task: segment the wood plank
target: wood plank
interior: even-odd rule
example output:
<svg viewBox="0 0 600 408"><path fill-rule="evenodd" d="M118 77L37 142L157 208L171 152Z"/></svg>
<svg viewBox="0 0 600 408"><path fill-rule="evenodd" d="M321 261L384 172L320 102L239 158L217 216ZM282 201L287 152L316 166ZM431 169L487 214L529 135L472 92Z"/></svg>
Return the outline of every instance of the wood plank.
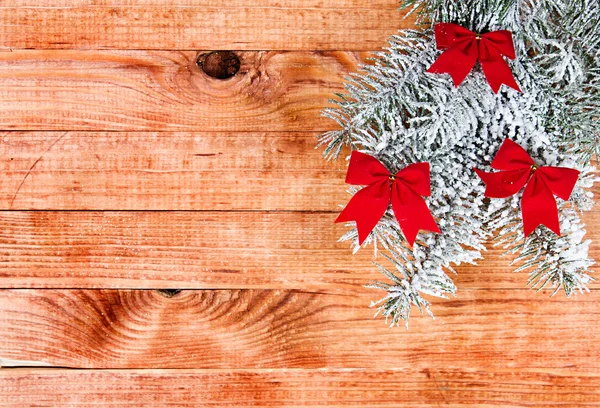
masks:
<svg viewBox="0 0 600 408"><path fill-rule="evenodd" d="M333 211L349 197L344 183L346 163L342 160L335 162L326 162L315 146L318 133L224 133L182 133L160 132L156 133L74 132L7 132L0 136L0 209L89 210L280 210Z"/></svg>
<svg viewBox="0 0 600 408"><path fill-rule="evenodd" d="M124 49L179 49L186 50L209 49L271 50L289 49L296 50L377 50L384 46L388 37L402 28L412 27L414 21L404 19L398 8L398 0L231 0L225 3L218 0L184 0L173 4L158 0L53 0L50 4L36 0L11 0L10 5L0 5L0 49L34 48L39 49L96 49L101 48Z"/></svg>
<svg viewBox="0 0 600 408"><path fill-rule="evenodd" d="M205 289L230 288L297 289L354 293L371 280L383 278L372 263L373 251L369 246L352 256L348 243L336 242L347 228L341 224L333 224L336 213L300 212L110 212L0 211L0 288L188 288ZM492 247L478 266L460 266L456 280L458 288L525 288L527 273L514 274L509 264L510 258L501 257L502 250ZM593 259L600 259L600 231L591 227L599 224L600 212L586 214L589 230L588 237L593 240L590 250Z"/></svg>
<svg viewBox="0 0 600 408"><path fill-rule="evenodd" d="M428 368L420 370L407 368L392 370L333 369L321 370L293 369L271 370L55 370L29 369L0 370L0 400L3 407L129 407L133 406L220 407L303 407L332 406L418 408L436 406L497 407L575 407L598 406L600 402L600 374L597 370L576 371L561 369L527 370L485 370Z"/></svg>
<svg viewBox="0 0 600 408"><path fill-rule="evenodd" d="M211 78L197 67L196 58L199 53L188 51L175 52L159 51L67 51L21 51L0 53L0 130L138 130L161 131L169 130L204 131L319 131L328 130L336 126L333 121L320 116L321 110L328 105L334 93L343 90L343 78L357 67L369 53L332 52L237 52L242 65L237 75L226 80Z"/></svg>
<svg viewBox="0 0 600 408"><path fill-rule="evenodd" d="M373 269L371 262L372 252L368 251L357 257L352 257L349 245L335 242L344 230L343 226L333 224L336 213L216 212L12 212L0 212L0 287L54 287L209 288L275 287L280 288L329 288L333 290L345 290L369 282L360 270Z"/></svg>
<svg viewBox="0 0 600 408"><path fill-rule="evenodd" d="M373 310L368 305L374 294L366 290L349 295L277 290L268 291L250 290L185 291L169 299L156 291L76 290L1 290L0 298L0 358L41 363L62 367L103 368L215 368L223 369L290 368L367 368L380 370L408 367L418 370L434 367L451 369L467 367L476 370L529 368L533 369L560 368L600 372L597 344L600 338L599 310L600 291L573 298L539 296L529 290L463 290L457 299L437 302L434 308L438 319L432 320L427 316L413 316L408 332L401 328L387 329L383 321L373 318Z"/></svg>
<svg viewBox="0 0 600 408"><path fill-rule="evenodd" d="M335 211L349 199L344 182L347 162L343 160L328 162L322 158L321 149L315 149L317 132L266 132L258 133L204 132L12 132L0 133L0 209L33 210L260 210ZM600 182L592 192L600 196Z"/></svg>

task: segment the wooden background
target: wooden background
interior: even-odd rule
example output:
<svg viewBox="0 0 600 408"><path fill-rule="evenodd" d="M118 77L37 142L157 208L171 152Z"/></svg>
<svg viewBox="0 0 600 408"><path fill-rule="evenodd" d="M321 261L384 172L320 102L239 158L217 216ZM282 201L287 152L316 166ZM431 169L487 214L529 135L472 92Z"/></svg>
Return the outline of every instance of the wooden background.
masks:
<svg viewBox="0 0 600 408"><path fill-rule="evenodd" d="M434 301L435 320L414 314L409 331L387 327L368 305L382 294L361 286L378 276L367 249L352 257L348 244L336 243L346 227L332 224L340 205L347 201L344 162L326 163L315 148L317 134L336 126L319 115L335 92L343 90L343 78L399 29L412 25L397 10L397 0L76 0L13 0L0 3L0 366L0 407L293 406L435 407L600 406L600 290L596 283L585 296L537 294L525 288L526 274L513 274L498 249L491 249L479 267L459 267L457 298ZM241 60L240 72L229 80L209 78L196 64L197 56L212 50L234 50ZM600 259L599 212L587 213L593 257ZM185 289L172 297L155 289Z"/></svg>

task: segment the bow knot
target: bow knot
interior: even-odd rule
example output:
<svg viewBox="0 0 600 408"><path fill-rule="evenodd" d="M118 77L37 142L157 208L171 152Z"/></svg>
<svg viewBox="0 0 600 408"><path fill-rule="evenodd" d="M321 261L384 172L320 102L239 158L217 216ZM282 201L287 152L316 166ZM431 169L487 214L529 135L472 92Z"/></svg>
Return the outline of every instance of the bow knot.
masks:
<svg viewBox="0 0 600 408"><path fill-rule="evenodd" d="M420 230L427 230L440 233L439 228L435 222L422 196L430 196L430 182L429 163L417 163L410 165L394 174L392 174L375 158L366 154L354 151L351 157L346 179L346 183L354 185L367 185L357 192L337 218L335 222L356 221L359 239L361 245L377 224L391 203L394 214L409 244L413 245Z"/></svg>
<svg viewBox="0 0 600 408"><path fill-rule="evenodd" d="M491 167L502 171L494 173L489 173L474 169L486 185L485 197L494 198L505 198L515 194L525 187L522 198L522 215L525 236L529 235L540 225L544 225L560 236L560 229L557 206L554 197L555 195L564 200L568 200L579 176L578 170L562 167L538 166L523 148L507 138L503 143L491 164Z"/></svg>
<svg viewBox="0 0 600 408"><path fill-rule="evenodd" d="M459 25L448 23L438 23L434 27L437 49L444 51L427 71L431 73L450 73L456 87L460 85L475 65L479 61L488 82L495 93L499 91L502 83L518 91L522 92L515 80L509 66L503 58L505 56L512 60L516 58L511 32L507 30L496 31L483 34L477 34Z"/></svg>

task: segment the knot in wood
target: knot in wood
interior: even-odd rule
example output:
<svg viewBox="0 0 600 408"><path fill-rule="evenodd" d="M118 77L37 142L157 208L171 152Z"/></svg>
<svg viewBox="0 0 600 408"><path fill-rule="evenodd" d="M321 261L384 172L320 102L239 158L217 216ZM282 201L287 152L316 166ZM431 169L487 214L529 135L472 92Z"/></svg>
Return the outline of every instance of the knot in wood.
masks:
<svg viewBox="0 0 600 408"><path fill-rule="evenodd" d="M214 78L221 79L227 79L232 77L240 70L240 61L236 54L230 51L217 51L199 55L197 61L198 66L208 75Z"/></svg>
<svg viewBox="0 0 600 408"><path fill-rule="evenodd" d="M181 292L183 290L179 289L158 289L157 292L164 296L168 298L171 298L175 296Z"/></svg>

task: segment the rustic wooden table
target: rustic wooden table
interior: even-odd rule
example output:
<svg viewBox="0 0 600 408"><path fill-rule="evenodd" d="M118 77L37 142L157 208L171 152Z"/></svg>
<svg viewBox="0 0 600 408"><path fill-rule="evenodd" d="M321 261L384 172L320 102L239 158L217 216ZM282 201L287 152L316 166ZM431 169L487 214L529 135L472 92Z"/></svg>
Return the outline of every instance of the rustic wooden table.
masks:
<svg viewBox="0 0 600 408"><path fill-rule="evenodd" d="M513 274L500 250L493 248L479 267L459 267L457 298L433 303L437 319L414 315L409 332L401 328L388 329L368 305L380 294L362 286L378 275L367 249L352 257L348 244L336 243L346 227L333 224L339 204L346 203L345 162L326 163L315 148L316 135L336 125L319 115L335 92L343 91L343 78L400 28L412 25L397 10L397 0L84 0L12 0L0 6L0 228L0 407L303 406L423 407L428 406L506 407L527 406L600 406L600 290L596 283L588 294L570 299L525 290L526 274ZM195 62L210 50L234 50L240 61L239 73L228 79L211 78ZM593 257L600 260L600 212L587 213ZM184 289L179 294L156 289Z"/></svg>

